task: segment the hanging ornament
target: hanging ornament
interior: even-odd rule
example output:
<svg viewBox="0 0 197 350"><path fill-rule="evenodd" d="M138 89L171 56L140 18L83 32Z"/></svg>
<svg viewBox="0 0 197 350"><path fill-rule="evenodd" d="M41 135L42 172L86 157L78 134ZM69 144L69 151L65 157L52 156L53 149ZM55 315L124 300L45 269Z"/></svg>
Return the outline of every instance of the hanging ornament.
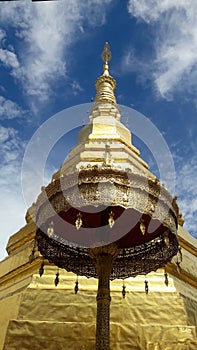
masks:
<svg viewBox="0 0 197 350"><path fill-rule="evenodd" d="M147 280L144 281L145 285L145 292L147 295L149 291L148 282Z"/></svg>
<svg viewBox="0 0 197 350"><path fill-rule="evenodd" d="M143 235L144 235L146 231L146 227L145 222L143 219L141 219L140 224L140 230Z"/></svg>
<svg viewBox="0 0 197 350"><path fill-rule="evenodd" d="M112 209L110 213L109 212L109 217L108 221L110 228L112 228L115 222L114 219L114 212L113 214Z"/></svg>
<svg viewBox="0 0 197 350"><path fill-rule="evenodd" d="M74 291L76 295L78 291L78 284L79 286L78 277L77 280L75 282L75 286Z"/></svg>
<svg viewBox="0 0 197 350"><path fill-rule="evenodd" d="M123 281L122 292L122 297L125 298L126 294L126 287L124 283L124 279Z"/></svg>
<svg viewBox="0 0 197 350"><path fill-rule="evenodd" d="M182 262L182 257L183 259L182 255L182 251L180 245L178 248L178 254L180 262Z"/></svg>
<svg viewBox="0 0 197 350"><path fill-rule="evenodd" d="M167 247L169 247L170 242L168 234L168 232L164 232L164 242Z"/></svg>
<svg viewBox="0 0 197 350"><path fill-rule="evenodd" d="M59 272L57 272L56 275L56 277L54 281L55 286L57 286L59 283Z"/></svg>
<svg viewBox="0 0 197 350"><path fill-rule="evenodd" d="M51 221L47 230L47 233L50 238L54 233L54 225L53 221Z"/></svg>
<svg viewBox="0 0 197 350"><path fill-rule="evenodd" d="M43 275L44 271L44 258L43 260L40 267L39 272L40 277Z"/></svg>
<svg viewBox="0 0 197 350"><path fill-rule="evenodd" d="M80 212L77 214L77 218L75 222L75 227L76 225L77 230L79 230L83 223L82 220L82 215Z"/></svg>
<svg viewBox="0 0 197 350"><path fill-rule="evenodd" d="M180 275L181 272L181 266L179 261L177 261L176 264L177 266L177 270Z"/></svg>
<svg viewBox="0 0 197 350"><path fill-rule="evenodd" d="M164 279L165 283L165 285L168 286L169 282L168 278L168 274L167 273L165 268L164 273L165 281Z"/></svg>

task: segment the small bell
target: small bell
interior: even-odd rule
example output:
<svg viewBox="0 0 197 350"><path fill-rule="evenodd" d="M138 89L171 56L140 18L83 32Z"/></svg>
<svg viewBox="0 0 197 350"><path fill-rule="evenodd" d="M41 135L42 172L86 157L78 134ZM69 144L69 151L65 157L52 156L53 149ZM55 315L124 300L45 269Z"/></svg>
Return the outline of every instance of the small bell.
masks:
<svg viewBox="0 0 197 350"><path fill-rule="evenodd" d="M112 228L115 222L114 219L114 214L112 211L109 213L109 217L108 221L110 228Z"/></svg>
<svg viewBox="0 0 197 350"><path fill-rule="evenodd" d="M75 283L75 286L74 291L76 295L78 291L78 283L79 285L78 278Z"/></svg>
<svg viewBox="0 0 197 350"><path fill-rule="evenodd" d="M53 221L51 221L47 230L47 233L50 238L54 233L54 225Z"/></svg>
<svg viewBox="0 0 197 350"><path fill-rule="evenodd" d="M170 242L168 234L168 232L165 232L164 235L164 242L167 247L169 247Z"/></svg>
<svg viewBox="0 0 197 350"><path fill-rule="evenodd" d="M77 214L77 218L75 222L75 227L76 225L77 230L79 230L83 223L82 220L82 215L80 212Z"/></svg>
<svg viewBox="0 0 197 350"><path fill-rule="evenodd" d="M40 277L43 275L44 271L44 258L43 260L40 267L39 272Z"/></svg>
<svg viewBox="0 0 197 350"><path fill-rule="evenodd" d="M126 294L126 286L125 286L123 281L122 292L122 297L125 298Z"/></svg>
<svg viewBox="0 0 197 350"><path fill-rule="evenodd" d="M56 275L56 276L54 283L56 287L59 283L59 272L57 272Z"/></svg>
<svg viewBox="0 0 197 350"><path fill-rule="evenodd" d="M140 230L143 235L145 234L146 230L146 226L144 220L141 220L140 225Z"/></svg>
<svg viewBox="0 0 197 350"><path fill-rule="evenodd" d="M164 275L165 279L164 282L165 280L165 285L168 286L169 282L168 277L168 275L165 269L164 271Z"/></svg>
<svg viewBox="0 0 197 350"><path fill-rule="evenodd" d="M144 281L145 285L145 292L147 295L149 291L148 282L147 280Z"/></svg>

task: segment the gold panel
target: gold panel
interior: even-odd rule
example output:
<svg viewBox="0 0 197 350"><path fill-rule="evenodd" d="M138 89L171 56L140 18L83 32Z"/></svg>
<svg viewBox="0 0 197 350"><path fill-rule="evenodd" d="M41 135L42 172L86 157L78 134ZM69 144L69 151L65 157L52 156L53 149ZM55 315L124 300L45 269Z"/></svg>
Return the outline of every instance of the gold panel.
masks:
<svg viewBox="0 0 197 350"><path fill-rule="evenodd" d="M10 322L4 350L17 350L15 349L29 350L30 344L32 349L41 350L45 349L50 350L61 350L66 349L79 350L93 350L95 341L95 325L87 320L87 322L82 322L64 323L62 322L56 323L48 321L44 322L34 321L21 321L13 320ZM173 350L181 349L194 350L194 347L197 343L193 338L192 328L175 326L174 327L154 325L148 325L145 327L139 324L125 325L118 323L111 323L111 349L116 350L126 350L130 349L135 350L154 350ZM177 348L175 348L175 344L179 344Z"/></svg>
<svg viewBox="0 0 197 350"><path fill-rule="evenodd" d="M23 294L18 317L22 320L27 319L40 321L77 322L77 321L84 322L87 320L94 320L96 313L96 290L81 290L83 287L79 279L79 286L80 290L76 296L74 293L74 277L72 281L68 281L69 285L63 289L56 288L52 289L27 289ZM133 292L127 293L126 299L122 299L121 287L118 292L111 292L112 299L111 304L111 321L123 323L138 322L142 324L152 323L156 323L172 325L177 323L177 318L180 323L186 325L187 321L185 313L183 300L179 297L177 293L166 293L152 292L148 296L144 292ZM169 316L169 309L172 311ZM152 311L157 309L157 313Z"/></svg>
<svg viewBox="0 0 197 350"><path fill-rule="evenodd" d="M9 321L4 350L29 350L29 345L34 350L83 349L90 350L94 349L95 335L96 297L97 280L79 277L79 291L77 295L74 294L74 283L77 276L60 269L60 284L55 288L54 282L56 267L46 264L44 274L41 278L36 273L32 278L32 282L27 289L20 293L16 299L6 298L2 300L4 306L1 323L4 334ZM163 271L159 269L158 273L153 273L148 277L149 283L149 295L144 294L144 277L140 276L125 281L126 289L126 298L122 299L122 281L114 280L111 284L111 349L116 350L132 349L139 350L194 350L196 345L195 334L195 326L188 327L183 300L175 290L172 284L173 279L169 278L169 288L163 282ZM1 342L5 336L1 335Z"/></svg>
<svg viewBox="0 0 197 350"><path fill-rule="evenodd" d="M16 294L14 295L2 300L0 300L0 349L2 349L3 348L4 340L8 325L10 318L16 318L18 314L18 310L20 305L20 300L21 296L20 294Z"/></svg>

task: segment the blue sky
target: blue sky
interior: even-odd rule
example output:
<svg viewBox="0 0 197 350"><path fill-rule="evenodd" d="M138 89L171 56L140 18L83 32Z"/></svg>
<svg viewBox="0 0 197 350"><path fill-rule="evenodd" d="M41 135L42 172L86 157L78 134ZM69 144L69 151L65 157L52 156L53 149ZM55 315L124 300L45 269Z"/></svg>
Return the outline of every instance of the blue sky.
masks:
<svg viewBox="0 0 197 350"><path fill-rule="evenodd" d="M9 236L18 230L23 224L26 210L21 189L21 165L25 149L31 137L44 121L63 109L76 105L90 102L95 95L94 82L102 71L102 62L100 57L105 41L109 41L112 53L111 72L117 82L116 94L118 103L134 108L150 119L160 131L167 143L173 157L176 170L176 193L179 199L178 203L185 219L185 228L197 238L197 189L196 185L197 163L197 125L196 121L197 107L197 2L193 0L89 0L84 2L79 0L33 2L23 1L1 2L0 7L0 154L1 167L0 178L1 198L0 202L1 222L1 236L0 259L5 256L5 246ZM66 156L67 150L62 139L48 158L46 176L48 180ZM133 142L141 151L142 156L150 165L150 170L158 172L153 158L141 141L134 137ZM71 146L75 141L74 135L67 136ZM88 114L83 118L87 122ZM133 125L128 125L131 130Z"/></svg>

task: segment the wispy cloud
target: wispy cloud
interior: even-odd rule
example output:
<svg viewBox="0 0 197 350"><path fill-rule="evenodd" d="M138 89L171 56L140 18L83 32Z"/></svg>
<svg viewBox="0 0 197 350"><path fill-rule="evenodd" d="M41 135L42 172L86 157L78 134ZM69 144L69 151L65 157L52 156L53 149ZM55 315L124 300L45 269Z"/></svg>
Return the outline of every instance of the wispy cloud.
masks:
<svg viewBox="0 0 197 350"><path fill-rule="evenodd" d="M5 66L9 68L16 69L19 67L19 63L17 57L15 53L9 50L1 49L0 50L0 62Z"/></svg>
<svg viewBox="0 0 197 350"><path fill-rule="evenodd" d="M66 77L67 73L67 60L70 60L69 46L76 41L79 36L83 34L87 26L95 26L102 25L105 21L105 9L111 2L111 0L104 0L100 1L96 0L83 2L79 0L74 0L67 2L60 0L61 1L41 2L35 4L30 1L26 1L2 3L0 10L0 18L2 27L12 26L15 32L16 46L15 50L17 54L13 51L3 49L0 53L0 58L3 63L12 66L12 76L22 84L25 93L30 96L35 96L42 100L46 100L50 95L53 90L53 82L60 77ZM5 33L1 30L2 39L5 40Z"/></svg>
<svg viewBox="0 0 197 350"><path fill-rule="evenodd" d="M7 120L16 119L14 118L20 119L28 116L28 112L22 109L18 104L11 100L7 99L2 96L0 96L0 120Z"/></svg>
<svg viewBox="0 0 197 350"><path fill-rule="evenodd" d="M193 89L196 91L197 85L197 27L197 9L196 2L191 0L166 0L162 1L158 0L130 0L128 4L128 10L131 15L151 25L155 25L155 58L153 62L151 62L152 68L150 73L155 85L157 92L164 98L170 99L175 90L185 90L196 99L196 95Z"/></svg>
<svg viewBox="0 0 197 350"><path fill-rule="evenodd" d="M138 57L133 47L127 47L124 54L122 58L121 67L121 69L123 73L127 73L128 71L136 74L137 76L137 81L142 84L146 84L147 81L150 80L150 76L152 73L152 67L150 64L149 60L142 57Z"/></svg>
<svg viewBox="0 0 197 350"><path fill-rule="evenodd" d="M0 30L0 43L3 43L6 37L6 33L5 30L1 29Z"/></svg>
<svg viewBox="0 0 197 350"><path fill-rule="evenodd" d="M19 229L22 223L24 222L25 206L21 192L21 188L20 181L21 181L20 174L21 161L25 145L25 144L20 138L17 131L13 128L6 128L0 125L0 161L1 165L0 180L0 190L1 196L0 201L1 223L1 235L0 256L0 260L5 254L5 247L9 236Z"/></svg>
<svg viewBox="0 0 197 350"><path fill-rule="evenodd" d="M178 203L183 214L185 221L185 225L186 229L196 237L197 237L197 233L196 229L197 225L197 188L196 184L197 164L197 156L190 158L186 161L182 162L182 164L178 163L177 166L177 194L179 198Z"/></svg>
<svg viewBox="0 0 197 350"><path fill-rule="evenodd" d="M78 95L80 92L84 91L84 90L79 83L79 81L78 83L75 79L71 84L72 91L74 95Z"/></svg>

